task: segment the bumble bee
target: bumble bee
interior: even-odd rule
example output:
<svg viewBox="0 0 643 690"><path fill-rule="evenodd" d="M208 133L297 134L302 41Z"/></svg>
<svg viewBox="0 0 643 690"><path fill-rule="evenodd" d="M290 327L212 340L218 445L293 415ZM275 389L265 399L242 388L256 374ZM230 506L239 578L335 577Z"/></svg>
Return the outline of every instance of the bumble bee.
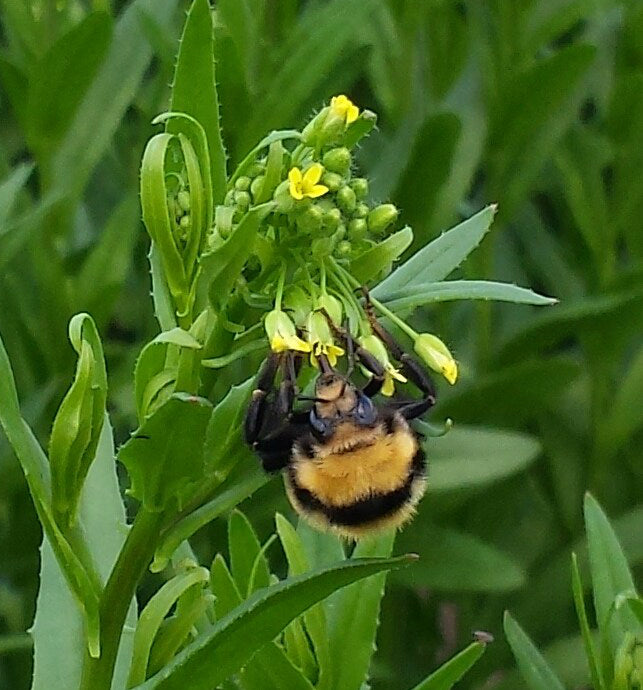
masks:
<svg viewBox="0 0 643 690"><path fill-rule="evenodd" d="M417 435L407 421L425 413L435 403L435 392L429 377L417 360L402 351L387 331L377 323L377 333L400 364L403 372L423 393L422 399L400 400L378 407L371 398L382 388L385 372L378 359L352 341L348 349L373 376L363 389L358 388L343 374L331 367L323 354L318 359L320 370L313 399L297 396L296 384L299 355L292 351L269 355L259 373L245 421L246 441L260 457L265 470L271 472L283 470L287 495L294 509L318 529L329 530L345 538L356 540L383 529L400 527L412 517L426 487L426 460ZM309 408L295 411L293 406L297 397L314 403ZM283 377L277 390L273 385L279 369Z"/></svg>

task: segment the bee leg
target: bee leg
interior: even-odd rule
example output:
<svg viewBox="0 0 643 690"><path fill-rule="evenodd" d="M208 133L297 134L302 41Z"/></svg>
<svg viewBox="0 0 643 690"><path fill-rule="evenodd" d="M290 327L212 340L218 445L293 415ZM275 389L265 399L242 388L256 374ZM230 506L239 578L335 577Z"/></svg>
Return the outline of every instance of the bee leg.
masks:
<svg viewBox="0 0 643 690"><path fill-rule="evenodd" d="M370 323L373 330L394 357L400 363L403 374L424 394L421 399L407 401L401 404L398 411L407 419L412 419L422 415L436 403L436 391L430 375L419 361L404 351L394 338L376 319L372 307L368 299L368 293L366 293L366 312Z"/></svg>
<svg viewBox="0 0 643 690"><path fill-rule="evenodd" d="M291 424L290 419L296 393L297 363L293 352L288 351L283 355L271 353L262 366L257 379L257 387L254 392L245 419L245 433L246 441L261 459L264 469L269 472L274 472L286 466L289 460L292 444L297 435L295 425ZM282 381L274 396L269 400L269 396L274 390L274 380L280 365L282 369Z"/></svg>
<svg viewBox="0 0 643 690"><path fill-rule="evenodd" d="M271 352L262 365L257 376L256 385L246 412L244 426L245 438L247 443L252 446L258 439L265 421L268 404L267 398L274 386L274 380L282 357L278 354Z"/></svg>
<svg viewBox="0 0 643 690"><path fill-rule="evenodd" d="M346 374L346 378L349 379L354 369L355 359L368 371L372 374L371 378L363 388L362 393L368 397L372 397L380 391L384 383L385 377L385 371L383 366L377 358L356 342L347 328L343 328L335 324L324 308L322 311L335 335L345 343L349 365Z"/></svg>

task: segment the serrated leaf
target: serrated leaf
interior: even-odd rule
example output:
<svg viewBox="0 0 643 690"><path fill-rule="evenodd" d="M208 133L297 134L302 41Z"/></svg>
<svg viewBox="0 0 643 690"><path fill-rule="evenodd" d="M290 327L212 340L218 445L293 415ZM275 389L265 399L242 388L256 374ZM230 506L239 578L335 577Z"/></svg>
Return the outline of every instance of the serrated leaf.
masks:
<svg viewBox="0 0 643 690"><path fill-rule="evenodd" d="M479 244L489 229L496 211L496 205L491 205L446 232L421 249L371 291L376 298L406 287L416 286L423 283L441 281L454 271Z"/></svg>
<svg viewBox="0 0 643 690"><path fill-rule="evenodd" d="M552 305L556 303L556 299L538 294L529 289L520 287L516 285L491 281L455 280L442 282L415 284L413 286L400 289L378 298L394 311L402 311L437 302L456 300L492 300L534 305Z"/></svg>
<svg viewBox="0 0 643 690"><path fill-rule="evenodd" d="M188 683L192 690L208 690L234 673L262 646L273 639L288 623L310 607L336 590L358 580L388 569L401 567L409 563L408 556L394 559L374 559L358 561L350 561L334 566L319 569L308 574L291 578L256 593L239 607L217 622L212 630L188 646L165 668L141 686L141 690L184 688Z"/></svg>
<svg viewBox="0 0 643 690"><path fill-rule="evenodd" d="M450 690L478 660L485 651L486 645L480 642L474 642L447 661L438 669L428 677L413 688L413 690Z"/></svg>
<svg viewBox="0 0 643 690"><path fill-rule="evenodd" d="M413 232L410 227L406 227L392 235L385 240L372 247L352 260L350 266L350 272L360 283L365 284L377 276L391 265L410 245L413 239Z"/></svg>
<svg viewBox="0 0 643 690"><path fill-rule="evenodd" d="M519 625L508 612L505 612L503 623L506 636L515 658L522 676L530 690L565 690L564 686L533 643Z"/></svg>
<svg viewBox="0 0 643 690"><path fill-rule="evenodd" d="M152 343L165 343L187 348L192 349L201 349L203 346L191 333L179 327L177 327L169 331L164 331L155 337Z"/></svg>
<svg viewBox="0 0 643 690"><path fill-rule="evenodd" d="M207 191L211 190L210 213L213 204L222 203L225 194L226 182L226 156L222 138L219 117L219 106L216 81L214 55L213 32L210 6L208 0L195 0L189 10L181 39L172 89L171 110L188 114L194 118L202 125L207 137L207 151L199 151L199 157L205 161L207 155L208 174L203 176ZM179 119L171 119L167 125L167 131L175 133L183 132L189 136L191 132L185 130L185 124Z"/></svg>
<svg viewBox="0 0 643 690"><path fill-rule="evenodd" d="M127 468L131 481L130 494L139 501L149 512L160 512L174 501L180 506L188 491L203 478L204 470L204 460L203 447L206 428L212 412L212 404L203 398L183 393L175 393L151 415L119 450L118 458Z"/></svg>
<svg viewBox="0 0 643 690"><path fill-rule="evenodd" d="M333 667L332 676L332 690L350 690L361 687L367 678L373 652L379 619L380 604L386 580L386 573L382 572L364 581L350 586L333 595L331 608L328 618L330 637L330 654ZM391 556L395 539L395 531L390 531L360 541L356 546L351 559L382 557Z"/></svg>

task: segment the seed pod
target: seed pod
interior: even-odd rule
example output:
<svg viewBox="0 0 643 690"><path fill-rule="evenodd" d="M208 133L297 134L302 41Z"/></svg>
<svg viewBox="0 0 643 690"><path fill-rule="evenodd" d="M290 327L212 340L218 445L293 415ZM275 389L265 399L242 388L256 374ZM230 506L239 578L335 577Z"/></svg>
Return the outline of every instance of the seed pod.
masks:
<svg viewBox="0 0 643 690"><path fill-rule="evenodd" d="M353 212L356 206L356 200L355 193L349 186L345 185L338 190L336 197L338 205L344 212L349 214Z"/></svg>
<svg viewBox="0 0 643 690"><path fill-rule="evenodd" d="M334 172L326 172L322 178L322 182L331 192L335 192L339 190L343 183L343 178L338 174Z"/></svg>
<svg viewBox="0 0 643 690"><path fill-rule="evenodd" d="M349 222L348 227L348 234L350 239L356 241L363 240L366 236L368 232L368 228L366 220L359 218L354 218Z"/></svg>
<svg viewBox="0 0 643 690"><path fill-rule="evenodd" d="M235 182L235 189L238 191L246 191L250 188L251 181L250 177L244 176L240 176Z"/></svg>
<svg viewBox="0 0 643 690"><path fill-rule="evenodd" d="M342 175L346 175L350 169L351 163L351 156L349 150L344 147L340 147L329 150L323 155L323 165L328 170Z"/></svg>
<svg viewBox="0 0 643 690"><path fill-rule="evenodd" d="M397 218L399 211L393 204L382 204L373 209L368 215L368 226L370 231L375 234L383 234L386 230Z"/></svg>
<svg viewBox="0 0 643 690"><path fill-rule="evenodd" d="M354 178L350 183L351 187L354 191L358 200L362 200L368 195L369 187L368 180L365 178Z"/></svg>

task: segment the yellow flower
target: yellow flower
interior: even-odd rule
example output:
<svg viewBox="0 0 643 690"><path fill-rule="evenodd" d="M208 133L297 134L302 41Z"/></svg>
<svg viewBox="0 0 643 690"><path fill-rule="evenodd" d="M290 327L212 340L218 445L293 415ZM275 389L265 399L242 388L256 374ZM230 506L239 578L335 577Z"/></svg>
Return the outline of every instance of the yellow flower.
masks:
<svg viewBox="0 0 643 690"><path fill-rule="evenodd" d="M358 118L359 114L359 110L357 106L353 104L351 100L346 96L342 94L334 97L331 99L330 108L333 114L345 120L346 124L350 124Z"/></svg>
<svg viewBox="0 0 643 690"><path fill-rule="evenodd" d="M360 338L359 342L365 349L376 357L385 368L385 379L381 391L384 396L391 396L394 392L394 380L402 382L407 382L407 378L399 372L390 361L385 347L381 341L373 334Z"/></svg>
<svg viewBox="0 0 643 690"><path fill-rule="evenodd" d="M418 335L414 343L414 347L415 351L429 367L443 375L452 386L457 381L458 371L457 363L444 343L438 338L431 334L425 333Z"/></svg>
<svg viewBox="0 0 643 690"><path fill-rule="evenodd" d="M331 366L335 366L337 362L337 358L344 354L344 350L335 344L327 321L324 315L320 311L316 311L309 314L306 327L307 333L307 338L310 354L310 361L312 366L317 366L317 358L322 354L326 355Z"/></svg>
<svg viewBox="0 0 643 690"><path fill-rule="evenodd" d="M302 174L301 170L297 167L293 167L288 173L290 195L295 199L300 200L305 197L318 198L330 190L324 185L318 184L323 172L323 166L318 163L314 163Z"/></svg>
<svg viewBox="0 0 643 690"><path fill-rule="evenodd" d="M310 345L306 342L297 336L295 325L285 312L278 309L274 309L266 315L265 322L265 327L272 351L278 353L288 350L293 350L303 352L310 352Z"/></svg>

